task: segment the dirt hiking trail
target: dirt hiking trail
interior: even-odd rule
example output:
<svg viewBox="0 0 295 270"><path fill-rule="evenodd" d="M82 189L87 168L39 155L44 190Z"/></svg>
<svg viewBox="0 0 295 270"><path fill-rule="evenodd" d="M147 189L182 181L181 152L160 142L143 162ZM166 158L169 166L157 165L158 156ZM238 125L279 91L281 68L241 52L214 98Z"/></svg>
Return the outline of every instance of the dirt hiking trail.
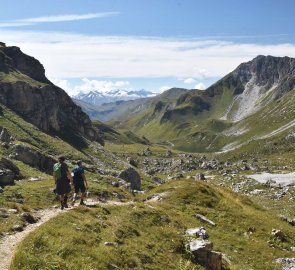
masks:
<svg viewBox="0 0 295 270"><path fill-rule="evenodd" d="M18 246L27 235L46 222L55 217L61 214L71 210L77 206L62 210L54 207L50 208L41 210L36 212L36 215L40 218L37 222L33 224L29 224L25 227L23 231L14 233L9 235L5 235L0 241L0 270L9 270L10 265ZM90 206L97 205L116 205L120 206L132 204L132 202L127 202L109 201L103 202L89 199L86 204Z"/></svg>

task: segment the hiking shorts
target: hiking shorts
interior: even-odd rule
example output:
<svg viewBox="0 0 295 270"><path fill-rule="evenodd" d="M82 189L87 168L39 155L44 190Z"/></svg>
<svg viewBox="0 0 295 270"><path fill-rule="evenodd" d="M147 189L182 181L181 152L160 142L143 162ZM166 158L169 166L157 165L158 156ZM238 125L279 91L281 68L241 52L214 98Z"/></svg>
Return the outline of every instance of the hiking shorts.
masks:
<svg viewBox="0 0 295 270"><path fill-rule="evenodd" d="M75 193L79 193L79 192L83 193L87 190L86 189L84 182L77 182L79 183L74 183L74 187Z"/></svg>

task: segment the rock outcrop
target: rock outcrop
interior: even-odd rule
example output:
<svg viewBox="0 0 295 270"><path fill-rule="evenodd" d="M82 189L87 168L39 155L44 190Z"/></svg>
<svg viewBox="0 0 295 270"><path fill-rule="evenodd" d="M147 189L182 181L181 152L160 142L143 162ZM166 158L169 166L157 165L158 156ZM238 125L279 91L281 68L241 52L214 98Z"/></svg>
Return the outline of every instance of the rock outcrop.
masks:
<svg viewBox="0 0 295 270"><path fill-rule="evenodd" d="M24 145L20 144L16 144L13 148L14 153L13 157L16 159L21 161L26 164L39 169L39 170L44 172L48 174L52 174L52 170L53 166L57 161L53 158L45 155Z"/></svg>
<svg viewBox="0 0 295 270"><path fill-rule="evenodd" d="M0 186L13 185L15 180L20 178L20 172L19 168L15 165L9 160L5 158L2 158L0 161Z"/></svg>
<svg viewBox="0 0 295 270"><path fill-rule="evenodd" d="M192 254L194 259L196 263L200 264L208 270L221 270L222 268L222 254L218 252L213 251L213 244L212 242L208 240L209 236L205 229L202 227L197 227L199 228L189 229L185 232L189 237L189 241L188 245L190 253Z"/></svg>
<svg viewBox="0 0 295 270"><path fill-rule="evenodd" d="M118 177L119 178L126 181L130 183L130 189L133 190L141 190L141 178L139 174L136 170L131 167L121 172Z"/></svg>
<svg viewBox="0 0 295 270"><path fill-rule="evenodd" d="M0 141L4 143L10 143L12 139L11 135L9 133L6 128L0 127Z"/></svg>
<svg viewBox="0 0 295 270"><path fill-rule="evenodd" d="M51 83L45 76L45 69L39 61L21 52L20 48L2 46L0 49L0 103L17 113L27 121L35 125L43 131L51 133L56 133L77 132L87 137L92 140L96 140L99 138L97 130L93 126L88 116L84 113L80 107L75 104L65 91Z"/></svg>

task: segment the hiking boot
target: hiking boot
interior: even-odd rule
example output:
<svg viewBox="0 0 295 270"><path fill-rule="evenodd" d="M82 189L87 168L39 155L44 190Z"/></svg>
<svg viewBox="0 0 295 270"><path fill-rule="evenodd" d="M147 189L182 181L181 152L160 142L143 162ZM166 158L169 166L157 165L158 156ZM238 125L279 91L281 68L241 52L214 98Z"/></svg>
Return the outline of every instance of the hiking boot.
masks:
<svg viewBox="0 0 295 270"><path fill-rule="evenodd" d="M63 210L64 209L64 205L62 201L61 204L61 205L60 209Z"/></svg>
<svg viewBox="0 0 295 270"><path fill-rule="evenodd" d="M87 206L86 205L82 199L80 202L80 206L81 205Z"/></svg>
<svg viewBox="0 0 295 270"><path fill-rule="evenodd" d="M69 197L65 196L63 204L64 206L64 208L69 208L69 207L67 203L68 198Z"/></svg>
<svg viewBox="0 0 295 270"><path fill-rule="evenodd" d="M74 206L75 205L75 201L74 199L71 203L71 206Z"/></svg>

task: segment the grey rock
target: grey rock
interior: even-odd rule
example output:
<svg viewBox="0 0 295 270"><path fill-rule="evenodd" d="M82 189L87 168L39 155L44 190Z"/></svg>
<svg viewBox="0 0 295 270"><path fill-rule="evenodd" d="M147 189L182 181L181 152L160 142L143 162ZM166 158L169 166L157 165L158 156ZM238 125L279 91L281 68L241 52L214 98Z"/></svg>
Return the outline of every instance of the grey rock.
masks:
<svg viewBox="0 0 295 270"><path fill-rule="evenodd" d="M289 218L285 216L281 215L280 218L284 221L285 221L291 225L291 226L295 226L295 218L291 219L293 218Z"/></svg>
<svg viewBox="0 0 295 270"><path fill-rule="evenodd" d="M9 133L6 128L2 127L0 127L1 132L0 133L0 141L6 143L10 143L11 139L11 135Z"/></svg>
<svg viewBox="0 0 295 270"><path fill-rule="evenodd" d="M213 226L216 226L216 224L212 221L204 216L200 214L196 214L196 218L200 220Z"/></svg>
<svg viewBox="0 0 295 270"><path fill-rule="evenodd" d="M47 173L48 174L52 174L52 170L53 166L57 161L53 158L45 155L37 151L32 149L25 145L21 144L17 144L12 148L14 149L15 159L22 161L24 163L37 168L42 171Z"/></svg>
<svg viewBox="0 0 295 270"><path fill-rule="evenodd" d="M194 257L194 260L198 263L203 266L207 269L214 270L221 270L222 262L222 254L218 252L212 251L213 247L213 243L207 240L200 240L192 239L189 244L189 247L190 251Z"/></svg>
<svg viewBox="0 0 295 270"><path fill-rule="evenodd" d="M283 268L283 270L294 270L295 268L295 258L280 258L278 259L274 262L281 264L282 264Z"/></svg>
<svg viewBox="0 0 295 270"><path fill-rule="evenodd" d="M189 247L191 252L205 252L212 251L213 247L213 243L211 241L207 240L202 240L192 239L189 243Z"/></svg>
<svg viewBox="0 0 295 270"><path fill-rule="evenodd" d="M0 161L0 168L6 168L10 170L17 176L21 175L20 174L20 170L11 160L4 158L3 157Z"/></svg>
<svg viewBox="0 0 295 270"><path fill-rule="evenodd" d="M172 151L171 150L167 150L166 154L164 155L167 157L172 157Z"/></svg>
<svg viewBox="0 0 295 270"><path fill-rule="evenodd" d="M207 232L204 227L195 227L197 228L192 228L187 230L186 233L186 234L194 237L201 238L204 240L208 239L209 237L209 236Z"/></svg>
<svg viewBox="0 0 295 270"><path fill-rule="evenodd" d="M8 213L0 212L0 217L3 218L8 218L9 216L9 214Z"/></svg>
<svg viewBox="0 0 295 270"><path fill-rule="evenodd" d="M19 168L15 165L9 160L5 158L2 158L0 161L0 186L13 185L14 185L14 180L19 179L20 177L20 172Z"/></svg>
<svg viewBox="0 0 295 270"><path fill-rule="evenodd" d="M272 228L272 232L271 234L277 238L279 240L283 242L286 242L287 241L287 237L281 230L273 229Z"/></svg>
<svg viewBox="0 0 295 270"><path fill-rule="evenodd" d="M197 180L201 180L201 181L205 180L205 175L202 173L200 173L196 175L195 178Z"/></svg>
<svg viewBox="0 0 295 270"><path fill-rule="evenodd" d="M28 223L33 224L35 223L40 219L38 218L32 214L30 213L24 212L26 213L22 213L21 216L22 220Z"/></svg>
<svg viewBox="0 0 295 270"><path fill-rule="evenodd" d="M22 224L17 224L19 225L14 225L11 230L16 232L20 232L24 230L24 225Z"/></svg>
<svg viewBox="0 0 295 270"><path fill-rule="evenodd" d="M130 189L133 190L141 190L141 178L139 174L134 168L131 167L121 172L118 177L119 178L126 181L130 183Z"/></svg>
<svg viewBox="0 0 295 270"><path fill-rule="evenodd" d="M16 214L17 212L18 214L18 210L16 209L8 209L7 212Z"/></svg>
<svg viewBox="0 0 295 270"><path fill-rule="evenodd" d="M1 171L0 169L0 184L1 186L14 185L15 175L12 171L6 169L2 169Z"/></svg>
<svg viewBox="0 0 295 270"><path fill-rule="evenodd" d="M130 157L128 157L127 160L129 164L135 167L139 166L138 165L137 161L134 159Z"/></svg>

